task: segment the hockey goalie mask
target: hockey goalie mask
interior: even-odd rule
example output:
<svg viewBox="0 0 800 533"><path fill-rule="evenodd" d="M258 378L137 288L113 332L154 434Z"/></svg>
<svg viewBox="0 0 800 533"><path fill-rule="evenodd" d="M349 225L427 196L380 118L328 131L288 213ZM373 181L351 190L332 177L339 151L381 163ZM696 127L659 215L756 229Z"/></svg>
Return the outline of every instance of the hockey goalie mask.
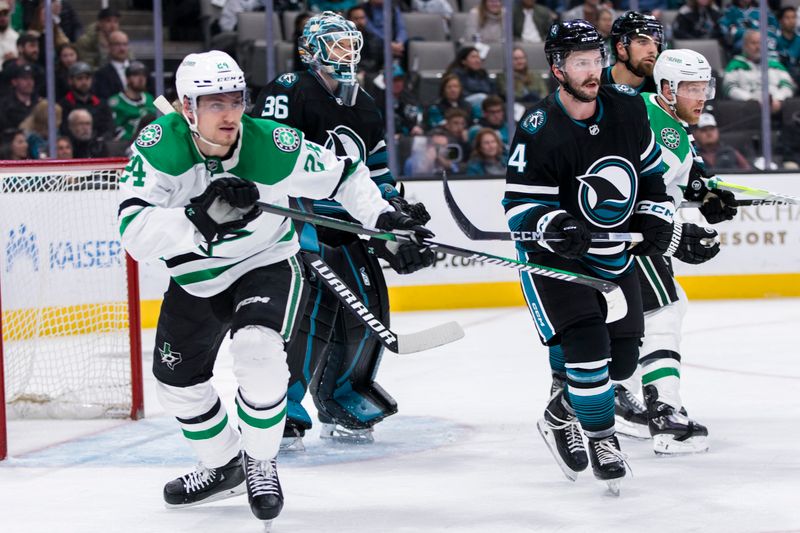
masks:
<svg viewBox="0 0 800 533"><path fill-rule="evenodd" d="M712 75L712 68L704 56L692 50L684 49L664 51L657 59L653 73L658 95L670 106L675 106L678 96L694 100L712 100L715 95L715 79ZM662 92L662 81L667 82L673 97L668 99Z"/></svg>
<svg viewBox="0 0 800 533"><path fill-rule="evenodd" d="M307 64L312 72L318 75L321 71L337 83L333 95L341 105L351 106L355 104L359 88L357 77L357 68L363 43L363 37L354 24L335 13L327 11L309 19L305 26L300 40L299 53L303 62ZM321 80L326 88L331 89L325 80Z"/></svg>

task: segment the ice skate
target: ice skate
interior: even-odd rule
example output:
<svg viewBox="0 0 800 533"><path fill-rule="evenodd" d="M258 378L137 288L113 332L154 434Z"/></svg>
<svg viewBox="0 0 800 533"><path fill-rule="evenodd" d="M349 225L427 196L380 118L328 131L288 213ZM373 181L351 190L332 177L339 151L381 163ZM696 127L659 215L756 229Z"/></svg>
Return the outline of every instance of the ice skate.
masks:
<svg viewBox="0 0 800 533"><path fill-rule="evenodd" d="M580 425L573 410L563 399L564 392L562 388L553 395L545 411L544 417L537 422L537 428L561 470L570 481L576 481L578 474L589 465Z"/></svg>
<svg viewBox="0 0 800 533"><path fill-rule="evenodd" d="M371 444L374 442L373 427L356 429L348 428L336 423L321 423L320 438L334 442L359 445L364 444Z"/></svg>
<svg viewBox="0 0 800 533"><path fill-rule="evenodd" d="M624 454L621 451L617 437L611 434L610 436L598 439L589 438L589 455L591 459L592 467L594 475L598 480L605 481L612 495L618 496L620 492L620 481L626 475L627 469L627 465Z"/></svg>
<svg viewBox="0 0 800 533"><path fill-rule="evenodd" d="M636 396L623 386L615 385L615 426L617 433L630 438L646 440L651 438L648 422L647 408Z"/></svg>
<svg viewBox="0 0 800 533"><path fill-rule="evenodd" d="M305 447L303 441L306 428L302 425L295 423L292 419L287 418L280 446L280 452L305 452Z"/></svg>
<svg viewBox="0 0 800 533"><path fill-rule="evenodd" d="M167 483L164 488L163 497L168 508L182 508L220 500L242 494L246 491L245 482L245 477L240 457L238 455L225 465L217 468L209 468L199 463L194 471Z"/></svg>
<svg viewBox="0 0 800 533"><path fill-rule="evenodd" d="M645 387L645 397L648 408L648 422L653 441L654 452L659 455L671 455L707 452L709 447L708 431L706 427L688 418L684 409L676 410L670 405L658 401L658 390L653 386L649 385Z"/></svg>
<svg viewBox="0 0 800 533"><path fill-rule="evenodd" d="M265 530L269 530L270 522L279 515L282 509L284 500L277 472L276 460L257 460L249 456L243 451L244 468L246 479L248 498L252 512L259 519L265 521Z"/></svg>

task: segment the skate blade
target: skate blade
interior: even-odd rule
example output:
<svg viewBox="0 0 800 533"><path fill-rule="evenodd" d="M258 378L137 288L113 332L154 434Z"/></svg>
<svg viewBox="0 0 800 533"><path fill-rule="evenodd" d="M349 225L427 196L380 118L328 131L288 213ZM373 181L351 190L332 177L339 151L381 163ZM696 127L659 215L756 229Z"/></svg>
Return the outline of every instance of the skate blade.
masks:
<svg viewBox="0 0 800 533"><path fill-rule="evenodd" d="M185 504L171 504L165 502L165 506L169 509L179 509L192 507L226 499L247 493L246 485L246 481L243 480L241 484L237 486L215 494L199 501Z"/></svg>
<svg viewBox="0 0 800 533"><path fill-rule="evenodd" d="M569 481L574 482L577 480L579 472L572 470L563 460L560 456L555 445L554 439L546 421L542 418L537 423L537 428L551 454L554 458L557 464Z"/></svg>
<svg viewBox="0 0 800 533"><path fill-rule="evenodd" d="M320 438L327 441L335 443L354 445L367 445L375 443L372 428L360 430L352 430L345 428L338 427L333 424L323 424L320 433Z"/></svg>
<svg viewBox="0 0 800 533"><path fill-rule="evenodd" d="M631 439L640 440L649 440L651 436L647 425L633 423L620 416L615 416L615 427L616 433Z"/></svg>
<svg viewBox="0 0 800 533"><path fill-rule="evenodd" d="M620 497L620 492L621 478L617 479L609 480L606 481L608 489L609 495L616 497Z"/></svg>
<svg viewBox="0 0 800 533"><path fill-rule="evenodd" d="M263 532L266 533L270 533L272 529L273 521L272 519L268 520L262 520L263 528Z"/></svg>
<svg viewBox="0 0 800 533"><path fill-rule="evenodd" d="M682 441L675 440L674 436L670 435L655 435L653 439L654 452L659 456L665 456L684 455L702 453L708 452L710 445L709 439L705 436L695 437Z"/></svg>
<svg viewBox="0 0 800 533"><path fill-rule="evenodd" d="M283 437L281 441L279 451L282 452L305 452L305 448L302 437Z"/></svg>

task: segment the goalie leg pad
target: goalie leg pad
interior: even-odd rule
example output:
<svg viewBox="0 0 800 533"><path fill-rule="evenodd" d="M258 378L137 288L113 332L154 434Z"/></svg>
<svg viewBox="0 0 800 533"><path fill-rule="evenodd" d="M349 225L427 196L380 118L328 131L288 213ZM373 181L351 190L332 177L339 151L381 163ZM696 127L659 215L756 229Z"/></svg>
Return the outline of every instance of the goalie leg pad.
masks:
<svg viewBox="0 0 800 533"><path fill-rule="evenodd" d="M334 422L351 429L369 428L382 419L397 412L397 403L374 380L384 348L364 325L346 309L339 307L332 338L312 384L312 395L323 422ZM359 240L335 248L325 259L331 267L366 305L370 312L381 320L385 325L389 326L388 293L382 271L375 257L368 253L364 242Z"/></svg>
<svg viewBox="0 0 800 533"><path fill-rule="evenodd" d="M180 425L184 436L202 463L211 468L223 466L240 453L240 435L229 422L226 410L217 393L209 381L186 387L177 387L156 381L156 392L161 405L168 414L175 417Z"/></svg>

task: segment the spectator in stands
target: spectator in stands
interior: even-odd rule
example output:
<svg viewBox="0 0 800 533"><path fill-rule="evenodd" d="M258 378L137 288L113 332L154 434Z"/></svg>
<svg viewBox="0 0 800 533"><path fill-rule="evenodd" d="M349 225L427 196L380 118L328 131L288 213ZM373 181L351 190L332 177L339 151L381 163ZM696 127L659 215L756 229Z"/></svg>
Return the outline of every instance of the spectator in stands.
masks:
<svg viewBox="0 0 800 533"><path fill-rule="evenodd" d="M489 76L487 72L482 65L482 60L478 51L475 47L469 46L460 49L457 54L454 60L448 67L446 74L454 73L458 77L462 86L463 96L468 102L474 106L479 105L486 96L490 94L497 94L497 90L495 82Z"/></svg>
<svg viewBox="0 0 800 533"><path fill-rule="evenodd" d="M59 136L57 140L56 147L56 159L73 159L73 150L72 143L71 139L67 136Z"/></svg>
<svg viewBox="0 0 800 533"><path fill-rule="evenodd" d="M35 92L35 84L32 65L19 65L11 64L4 71L10 79L11 87L11 92L0 100L0 131L11 128L16 129L20 124L30 113L39 100L39 96Z"/></svg>
<svg viewBox="0 0 800 533"><path fill-rule="evenodd" d="M452 18L453 12L453 6L449 0L412 0L411 5L412 11L416 12L436 14L440 15L443 19L448 21Z"/></svg>
<svg viewBox="0 0 800 533"><path fill-rule="evenodd" d="M30 65L32 70L35 83L35 92L42 97L46 94L46 84L45 71L38 62L40 52L39 43L39 34L32 31L27 31L20 34L17 40L17 57L12 59L6 60L3 64L3 74L0 80L0 95L8 95L11 91L10 82L10 78L7 74L7 70L11 64L16 66Z"/></svg>
<svg viewBox="0 0 800 533"><path fill-rule="evenodd" d="M108 156L108 150L103 138L95 136L94 131L92 114L87 110L83 108L75 108L67 116L67 135L72 143L73 153L75 158L95 158Z"/></svg>
<svg viewBox="0 0 800 533"><path fill-rule="evenodd" d="M752 100L761 101L761 73L759 65L761 61L760 36L758 30L747 30L744 36L742 54L734 56L728 64L724 75L723 86L724 94L734 100L747 101ZM772 113L777 114L781 109L782 101L793 96L796 86L788 71L781 62L774 58L768 58L768 67L770 107Z"/></svg>
<svg viewBox="0 0 800 533"><path fill-rule="evenodd" d="M638 3L637 11L654 15L655 17L660 19L662 11L670 8L670 6L676 4L675 0L639 0ZM623 12L631 10L631 2L628 0L618 0L613 3L619 10Z"/></svg>
<svg viewBox="0 0 800 533"><path fill-rule="evenodd" d="M757 0L733 0L720 18L719 23L725 44L731 54L737 54L742 51L743 41L746 30L751 29L758 29L760 24L760 12ZM774 14L769 10L768 15L768 30L769 48L774 51L778 34L778 21Z"/></svg>
<svg viewBox="0 0 800 533"><path fill-rule="evenodd" d="M699 154L703 159L707 168L713 172L725 170L750 170L751 166L745 157L736 149L720 141L718 128L714 116L708 113L703 113L700 118L694 136Z"/></svg>
<svg viewBox="0 0 800 533"><path fill-rule="evenodd" d="M312 16L310 12L305 11L300 13L295 17L292 41L294 43L293 56L292 71L297 72L305 70L307 68L300 57L299 52L300 44L300 40L302 36L304 27L309 18ZM362 63L364 56L364 51L362 47Z"/></svg>
<svg viewBox="0 0 800 533"><path fill-rule="evenodd" d="M527 55L523 49L515 47L512 52L512 63L514 83L514 91L515 101L527 107L534 104L547 95L549 91L545 82L540 73L535 72L528 67ZM497 78L499 95L505 96L506 92L505 86L506 82L505 74L503 73Z"/></svg>
<svg viewBox="0 0 800 533"><path fill-rule="evenodd" d="M130 65L129 42L127 34L122 31L114 31L109 35L108 42L109 48L108 63L99 69L94 73L93 88L93 92L100 98L104 100L124 90L126 81L126 68Z"/></svg>
<svg viewBox="0 0 800 533"><path fill-rule="evenodd" d="M3 135L2 151L0 149L0 159L5 160L23 160L30 159L29 149L25 134L20 129L4 130Z"/></svg>
<svg viewBox="0 0 800 533"><path fill-rule="evenodd" d="M502 0L480 0L479 4L470 10L467 18L465 34L463 44L470 43L495 43L504 41L504 35L502 26L504 9Z"/></svg>
<svg viewBox="0 0 800 533"><path fill-rule="evenodd" d="M60 12L56 17L54 13L54 18L57 18L57 23L70 42L75 42L83 31L83 25L75 9L69 0L55 0L53 3L54 7L57 1L60 7Z"/></svg>
<svg viewBox="0 0 800 533"><path fill-rule="evenodd" d="M109 138L113 137L114 127L113 115L107 103L91 92L92 80L92 68L84 62L77 62L70 67L68 82L70 89L64 98L59 102L63 108L64 114L69 117L74 109L80 108L88 110L92 114L94 127L98 136ZM76 153L80 153L76 144L75 146Z"/></svg>
<svg viewBox="0 0 800 533"><path fill-rule="evenodd" d="M35 9L33 17L28 29L35 31L39 34L39 49L43 52L46 48L45 21L45 6L43 1ZM70 43L70 40L60 26L60 21L61 3L57 1L52 3L53 23L53 32L54 46L57 48L64 44ZM39 62L43 67L45 64L45 54L40 52Z"/></svg>
<svg viewBox="0 0 800 533"><path fill-rule="evenodd" d="M466 173L473 176L498 175L505 175L506 171L506 159L500 138L495 130L490 128L484 128L479 131L475 137L472 151L472 155L468 161Z"/></svg>
<svg viewBox="0 0 800 533"><path fill-rule="evenodd" d="M30 114L20 123L19 127L27 135L26 139L29 146L29 153L33 159L48 158L48 113L50 105L46 100L40 99L34 107ZM56 129L58 130L62 123L62 109L60 105L54 104L54 109Z"/></svg>
<svg viewBox="0 0 800 533"><path fill-rule="evenodd" d="M359 3L359 0L307 0L308 9L316 13L321 13L325 11L333 11L339 13L344 13L351 8Z"/></svg>
<svg viewBox="0 0 800 533"><path fill-rule="evenodd" d="M598 10L598 14L596 28L603 38L607 39L607 44L610 36L614 20L614 11L602 5Z"/></svg>
<svg viewBox="0 0 800 533"><path fill-rule="evenodd" d="M363 43L361 54L361 59L358 65L358 70L373 75L377 73L383 68L383 41L372 33L368 31L366 27L367 21L366 11L361 4L352 8L347 11L346 18L352 22L362 35ZM299 31L302 33L302 26Z"/></svg>
<svg viewBox="0 0 800 533"><path fill-rule="evenodd" d="M459 77L456 74L452 73L444 76L441 81L439 93L440 98L432 105L428 108L427 113L426 123L430 128L443 125L445 120L445 114L448 109L457 108L462 109L466 114L470 123L475 119L474 107L464 99L462 85Z"/></svg>
<svg viewBox="0 0 800 533"><path fill-rule="evenodd" d="M0 62L4 62L13 59L17 58L17 47L16 45L19 35L10 25L10 16L11 4L5 0L0 1Z"/></svg>
<svg viewBox="0 0 800 533"><path fill-rule="evenodd" d="M722 16L722 12L713 4L712 0L687 0L687 3L680 8L672 26L673 38L678 39L721 39L722 35L719 21Z"/></svg>
<svg viewBox="0 0 800 533"><path fill-rule="evenodd" d="M507 146L509 142L509 137L505 111L505 103L503 99L496 95L489 95L483 101L481 106L482 110L482 117L477 125L471 127L468 133L468 140L471 144L478 134L485 129L491 129L497 133L502 142L503 146Z"/></svg>
<svg viewBox="0 0 800 533"><path fill-rule="evenodd" d="M577 19L584 19L596 26L597 25L600 9L604 7L613 11L613 5L609 2L605 2L601 0L585 0L584 2L561 14L561 20L565 21ZM615 12L611 18L616 18L616 14Z"/></svg>
<svg viewBox="0 0 800 533"><path fill-rule="evenodd" d="M414 139L411 155L405 162L403 171L404 175L434 175L439 174L444 170L454 175L461 172L459 147L450 144L446 133L438 128L431 131L427 137L418 137Z"/></svg>
<svg viewBox="0 0 800 533"><path fill-rule="evenodd" d="M451 108L446 110L444 115L445 119L444 125L444 129L447 133L451 144L457 144L461 149L461 156L460 161L464 162L468 159L471 152L471 147L468 136L468 128L467 126L470 121L471 115L460 108Z"/></svg>
<svg viewBox="0 0 800 533"><path fill-rule="evenodd" d="M383 4L383 0L368 0L363 6L367 17L366 30L371 33L380 40L382 46L384 33ZM405 57L406 44L408 40L408 36L400 10L397 6L394 6L392 19L393 27L392 34L393 36L391 46L393 57L401 60Z"/></svg>
<svg viewBox="0 0 800 533"><path fill-rule="evenodd" d="M263 11L266 5L266 0L226 0L223 7L217 22L221 31L226 32L235 32L238 22L238 14L246 12Z"/></svg>
<svg viewBox="0 0 800 533"><path fill-rule="evenodd" d="M154 103L154 97L146 91L148 71L146 66L138 61L132 61L125 71L126 79L126 86L124 90L110 98L108 102L114 116L116 130L114 139L133 142L134 135L138 130L140 121L148 117L156 117L156 110Z"/></svg>
<svg viewBox="0 0 800 533"><path fill-rule="evenodd" d="M69 90L68 78L69 68L78 61L78 55L77 48L72 44L65 44L57 49L55 70L56 86L56 99L61 100Z"/></svg>
<svg viewBox="0 0 800 533"><path fill-rule="evenodd" d="M797 13L794 7L785 7L780 10L779 14L780 34L777 39L777 50L780 59L791 75L796 84L800 83L800 39L797 28Z"/></svg>
<svg viewBox="0 0 800 533"><path fill-rule="evenodd" d="M550 27L557 18L557 15L547 7L537 4L536 0L519 0L515 3L512 17L513 23L513 36L515 40L534 43L543 42L546 37Z"/></svg>
<svg viewBox="0 0 800 533"><path fill-rule="evenodd" d="M394 98L395 127L398 134L415 136L424 134L422 126L423 111L412 91L408 86L406 72L399 64L393 65L391 84L389 88L393 92ZM380 80L376 80L375 85L379 90L375 98L380 109L385 109L385 88L380 87Z"/></svg>
<svg viewBox="0 0 800 533"><path fill-rule="evenodd" d="M104 64L107 60L109 53L109 40L112 33L119 30L120 16L119 12L112 8L103 8L98 13L97 19L76 42L79 56L81 60L96 68Z"/></svg>

